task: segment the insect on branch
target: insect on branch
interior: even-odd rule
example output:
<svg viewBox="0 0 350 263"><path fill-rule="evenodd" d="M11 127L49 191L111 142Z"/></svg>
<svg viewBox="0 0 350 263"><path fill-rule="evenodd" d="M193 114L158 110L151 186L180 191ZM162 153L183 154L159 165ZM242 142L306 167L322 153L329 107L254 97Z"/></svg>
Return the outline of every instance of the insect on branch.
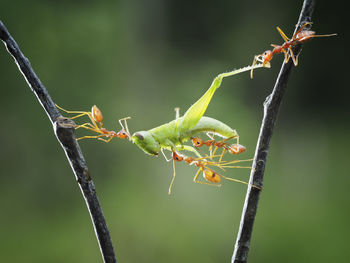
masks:
<svg viewBox="0 0 350 263"><path fill-rule="evenodd" d="M23 54L15 41L11 36L4 24L0 20L0 37L8 51L14 59L20 71L23 75L29 86L34 93L47 114L54 128L55 134L63 149L72 168L88 208L99 244L101 252L104 262L116 262L116 257L114 251L112 242L106 222L98 199L93 181L91 179L87 166L80 148L74 136L74 122L69 119L64 118L59 112L46 89L37 76L32 68L28 59Z"/></svg>
<svg viewBox="0 0 350 263"><path fill-rule="evenodd" d="M250 245L250 241L252 233L254 221L258 206L261 190L251 187L251 185L255 185L262 187L265 166L268 154L269 146L280 105L287 86L287 83L293 67L293 63L290 59L288 63L283 62L281 69L272 92L267 98L264 104L264 115L257 144L256 150L253 163L253 168L250 176L250 180L242 213L240 225L231 262L234 263L242 263L247 262ZM303 6L299 18L295 32L304 24L311 21L311 16L314 9L314 0L304 0ZM298 45L293 48L294 53L297 57L301 49L301 45Z"/></svg>

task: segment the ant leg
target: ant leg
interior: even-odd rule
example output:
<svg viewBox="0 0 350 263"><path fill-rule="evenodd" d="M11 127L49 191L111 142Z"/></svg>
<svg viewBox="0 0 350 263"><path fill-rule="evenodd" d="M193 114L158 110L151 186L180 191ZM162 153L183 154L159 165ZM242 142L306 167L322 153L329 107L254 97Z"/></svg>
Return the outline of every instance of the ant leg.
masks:
<svg viewBox="0 0 350 263"><path fill-rule="evenodd" d="M85 115L89 115L91 114L90 112L82 111L71 111L64 109L58 105L56 103L55 105L56 107L61 110L65 112L65 113L72 114L79 114L70 118L71 119L73 119L78 118Z"/></svg>
<svg viewBox="0 0 350 263"><path fill-rule="evenodd" d="M233 164L241 162L246 162L254 160L252 159L249 159L245 160L238 160L228 161L224 161L220 163L218 164L220 164L219 168L225 171L227 171L224 169L239 168L248 169L253 170L252 166L241 166L231 165ZM210 163L208 163L208 165L213 165Z"/></svg>
<svg viewBox="0 0 350 263"><path fill-rule="evenodd" d="M285 55L284 63L287 64L290 58L292 58L293 62L293 63L296 67L298 63L298 62L294 60L296 60L293 52L291 48L289 46L288 51L283 51ZM290 52L290 53L288 52L289 50Z"/></svg>
<svg viewBox="0 0 350 263"><path fill-rule="evenodd" d="M221 177L227 180L233 181L239 183L243 184L248 185L257 189L261 190L261 188L257 186L249 184L249 183L244 181L228 177L221 175L220 175Z"/></svg>
<svg viewBox="0 0 350 263"><path fill-rule="evenodd" d="M55 105L56 107L61 110L69 114L79 114L70 118L70 119L74 119L87 115L92 123L93 123L94 126L98 128L98 126L94 118L91 113L92 112L80 111L69 111L64 109L56 104ZM101 123L100 122L102 128L102 121Z"/></svg>
<svg viewBox="0 0 350 263"><path fill-rule="evenodd" d="M221 154L218 162L219 164L221 163L223 158L227 151L226 144L224 143L232 139L236 139L236 144L240 143L239 142L239 137L236 131L235 132L236 135L226 138L221 141L217 142L220 144L221 142L223 149L223 150ZM217 151L214 151L214 155L215 153ZM217 148L214 150L217 150L218 146Z"/></svg>
<svg viewBox="0 0 350 263"><path fill-rule="evenodd" d="M78 142L78 140L87 139L91 139L89 138L94 139L106 136L107 135L102 134L104 135L87 136L84 136L76 139Z"/></svg>
<svg viewBox="0 0 350 263"><path fill-rule="evenodd" d="M104 135L102 131L101 133L101 129L97 127L95 127L90 123L84 123L86 124L78 125L74 128L77 129L82 128L93 131L94 132L102 134L102 136L105 136L105 133Z"/></svg>
<svg viewBox="0 0 350 263"><path fill-rule="evenodd" d="M250 78L253 79L253 73L254 67L257 63L259 60L258 59L259 55L255 56L254 57L252 65L252 68L250 72Z"/></svg>
<svg viewBox="0 0 350 263"><path fill-rule="evenodd" d="M226 138L219 142L224 142L228 141L232 139L236 139L236 144L239 144L239 134L238 136L237 131L236 133L235 131L236 135L229 137Z"/></svg>
<svg viewBox="0 0 350 263"><path fill-rule="evenodd" d="M109 139L98 138L98 140L104 141L104 142L108 143L115 137L109 137Z"/></svg>
<svg viewBox="0 0 350 263"><path fill-rule="evenodd" d="M284 57L284 62L285 64L288 63L288 62L290 58L290 54L289 56L288 51L284 50L283 50L285 58Z"/></svg>
<svg viewBox="0 0 350 263"><path fill-rule="evenodd" d="M201 170L203 169L201 168L199 168L195 176L194 177L193 181L196 183L198 182L197 179Z"/></svg>
<svg viewBox="0 0 350 263"><path fill-rule="evenodd" d="M226 167L227 165L235 163L246 162L252 161L255 159L251 158L253 159L238 160L225 161L224 160L221 164ZM229 165L228 168L230 168ZM250 166L249 168L251 168Z"/></svg>
<svg viewBox="0 0 350 263"><path fill-rule="evenodd" d="M307 26L312 24L312 22L305 22L297 31L293 36L293 38L297 35ZM298 26L298 25L299 24L295 25Z"/></svg>
<svg viewBox="0 0 350 263"><path fill-rule="evenodd" d="M312 35L312 38L319 37L328 37L335 36L338 34L336 33L332 33L334 34L330 34L318 35Z"/></svg>
<svg viewBox="0 0 350 263"><path fill-rule="evenodd" d="M214 150L214 154L212 151L213 145L212 143L209 147L210 156L213 156L215 153L217 149L217 146ZM215 141L215 137L214 139L215 134L213 133L214 134L210 134L210 132L207 132L206 134L211 140Z"/></svg>
<svg viewBox="0 0 350 263"><path fill-rule="evenodd" d="M222 152L218 161L219 165L221 163L224 156L226 152L226 150L227 149L223 148Z"/></svg>
<svg viewBox="0 0 350 263"><path fill-rule="evenodd" d="M229 166L223 165L224 168L239 168L248 169L252 169L252 167L250 166Z"/></svg>
<svg viewBox="0 0 350 263"><path fill-rule="evenodd" d="M239 142L239 138L238 134L236 133L238 135L234 136L230 137L225 139L222 141L223 143L231 139L236 139L236 143L238 146ZM228 148L224 147L222 152L221 154L218 162L221 163L223 158L227 151L227 149Z"/></svg>
<svg viewBox="0 0 350 263"><path fill-rule="evenodd" d="M220 147L215 146L215 147L214 151L213 151L211 156L215 156L216 153L219 148Z"/></svg>
<svg viewBox="0 0 350 263"><path fill-rule="evenodd" d="M90 123L83 123L85 124L77 125L76 125L75 129L83 128L91 130L93 129L94 132L95 130L97 128Z"/></svg>
<svg viewBox="0 0 350 263"><path fill-rule="evenodd" d="M285 42L288 42L290 40L281 29L277 26L277 29L279 33Z"/></svg>
<svg viewBox="0 0 350 263"><path fill-rule="evenodd" d="M289 52L290 50L289 57L291 57L295 66L299 65L298 64L298 61L294 55L294 54L291 47L288 47ZM286 64L288 62L287 60ZM288 59L289 61L289 58Z"/></svg>

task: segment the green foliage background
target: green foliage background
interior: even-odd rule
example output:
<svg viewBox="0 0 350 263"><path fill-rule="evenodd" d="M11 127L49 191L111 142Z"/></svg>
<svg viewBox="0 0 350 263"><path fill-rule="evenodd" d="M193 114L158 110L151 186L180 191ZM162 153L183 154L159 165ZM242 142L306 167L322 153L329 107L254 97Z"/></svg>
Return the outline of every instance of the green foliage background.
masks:
<svg viewBox="0 0 350 263"><path fill-rule="evenodd" d="M56 103L67 109L88 110L95 103L104 113L106 127L119 130L117 119L127 116L133 117L129 123L131 131L149 129L173 119L175 107L180 107L183 113L208 87L216 74L251 64L254 55L268 49L270 43L281 44L282 40L275 29L278 24L290 36L300 12L301 1L148 1L95 1L1 0L0 17L18 43ZM264 186L251 243L250 262L344 262L348 260L349 177L348 166L349 132L348 87L345 52L345 23L339 20L346 15L334 4L318 1L313 17L314 29L319 33L339 33L337 37L313 40L305 45L297 67L293 71L274 133L266 169ZM196 168L179 164L173 194L167 195L173 167L163 159L148 156L126 141L116 140L108 144L93 140L80 143L89 166L111 233L119 262L230 262L246 189L244 185L227 182L219 189L191 183ZM65 156L55 138L47 118L3 45L0 49L1 117L0 144L0 262L101 262L100 254L86 207ZM248 150L241 158L249 158L253 156L262 116L262 104L272 88L283 58L276 56L270 70L256 70L253 81L246 73L226 80L215 95L206 115L219 119L237 129ZM228 175L247 180L249 172L233 170ZM79 130L78 135L87 134Z"/></svg>

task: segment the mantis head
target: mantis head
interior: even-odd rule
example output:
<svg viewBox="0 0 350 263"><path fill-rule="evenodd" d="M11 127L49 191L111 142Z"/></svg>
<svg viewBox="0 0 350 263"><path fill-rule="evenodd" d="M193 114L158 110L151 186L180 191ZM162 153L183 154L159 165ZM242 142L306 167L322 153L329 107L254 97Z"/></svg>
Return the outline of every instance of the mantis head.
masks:
<svg viewBox="0 0 350 263"><path fill-rule="evenodd" d="M151 155L155 155L157 156L161 148L160 145L149 132L145 131L141 131L134 133L132 137L132 142L134 143L142 150L147 154Z"/></svg>

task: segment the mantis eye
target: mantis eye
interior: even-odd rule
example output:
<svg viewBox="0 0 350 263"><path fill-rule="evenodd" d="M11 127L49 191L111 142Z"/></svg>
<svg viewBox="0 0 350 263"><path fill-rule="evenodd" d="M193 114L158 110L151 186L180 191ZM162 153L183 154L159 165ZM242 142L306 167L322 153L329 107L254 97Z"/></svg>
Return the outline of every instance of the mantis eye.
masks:
<svg viewBox="0 0 350 263"><path fill-rule="evenodd" d="M134 136L135 136L140 140L144 140L144 137L139 133L135 133Z"/></svg>

